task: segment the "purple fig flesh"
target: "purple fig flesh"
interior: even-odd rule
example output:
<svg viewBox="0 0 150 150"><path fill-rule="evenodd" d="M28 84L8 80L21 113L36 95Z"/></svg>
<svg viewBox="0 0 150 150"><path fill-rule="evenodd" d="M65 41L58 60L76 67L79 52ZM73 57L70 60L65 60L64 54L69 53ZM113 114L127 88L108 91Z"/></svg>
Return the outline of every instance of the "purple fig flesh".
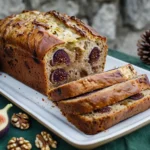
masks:
<svg viewBox="0 0 150 150"><path fill-rule="evenodd" d="M2 138L6 133L7 135L7 133L9 130L9 122L6 127L2 130L0 130L0 138Z"/></svg>
<svg viewBox="0 0 150 150"><path fill-rule="evenodd" d="M1 138L8 132L9 128L9 118L7 112L12 106L12 104L10 104L6 105L3 109L0 110L0 138Z"/></svg>

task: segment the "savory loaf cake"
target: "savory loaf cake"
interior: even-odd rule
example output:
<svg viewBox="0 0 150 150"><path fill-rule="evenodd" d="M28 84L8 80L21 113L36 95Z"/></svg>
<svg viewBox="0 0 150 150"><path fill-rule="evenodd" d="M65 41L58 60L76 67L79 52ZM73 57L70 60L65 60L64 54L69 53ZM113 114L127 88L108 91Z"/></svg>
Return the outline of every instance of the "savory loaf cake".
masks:
<svg viewBox="0 0 150 150"><path fill-rule="evenodd" d="M129 64L115 69L114 70L110 70L106 72L101 73L87 76L76 81L73 81L59 86L53 89L48 93L49 99L54 100L52 101L57 101L77 96L95 90L107 87L113 85L117 83L123 82L130 79L134 78L137 74L137 73L133 67L133 66Z"/></svg>
<svg viewBox="0 0 150 150"><path fill-rule="evenodd" d="M88 134L95 134L101 131L105 130L121 121L126 119L130 117L146 110L149 108L150 108L150 90L147 90L143 91L139 94L133 96L125 100L115 104L111 106L108 106L104 108L98 110L88 114L82 115L65 114L68 120L69 121L79 129L85 133Z"/></svg>
<svg viewBox="0 0 150 150"><path fill-rule="evenodd" d="M98 109L102 108L106 106L111 105L126 98L138 93L143 90L148 89L150 86L150 85L149 81L146 75L140 75L133 79L129 80L125 82L119 83L109 87L105 88L101 90L94 91L81 96L70 99L65 100L58 102L58 106L61 110L62 112L72 114L83 114L91 112Z"/></svg>
<svg viewBox="0 0 150 150"><path fill-rule="evenodd" d="M17 79L41 92L46 94L51 89L65 83L76 80L80 78L88 75L97 73L102 72L104 68L107 50L106 38L99 35L90 27L82 22L78 19L73 16L71 17L60 13L55 11L45 12L47 13L36 11L25 11L19 14L10 16L0 21L0 56L1 70L9 74Z"/></svg>

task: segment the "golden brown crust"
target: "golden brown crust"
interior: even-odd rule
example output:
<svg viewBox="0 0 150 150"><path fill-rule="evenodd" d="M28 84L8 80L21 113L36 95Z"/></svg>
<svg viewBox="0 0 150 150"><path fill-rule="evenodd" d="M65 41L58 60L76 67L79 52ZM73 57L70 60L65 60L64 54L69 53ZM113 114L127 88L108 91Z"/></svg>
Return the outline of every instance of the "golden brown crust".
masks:
<svg viewBox="0 0 150 150"><path fill-rule="evenodd" d="M93 75L83 78L80 79L76 81L71 82L67 84L62 85L56 88L51 90L48 94L50 100L56 101L63 100L68 98L75 97L82 94L95 90L107 87L113 85L117 83L120 83L130 79L136 76L136 72L131 65L127 65L122 67L121 66L120 71L119 69L111 70L107 72L102 73ZM131 76L127 77L122 73L127 73L128 71L128 69L131 73ZM127 71L125 72L121 71L121 67L123 69L125 68Z"/></svg>
<svg viewBox="0 0 150 150"><path fill-rule="evenodd" d="M29 34L30 36L28 38L28 44L30 49L33 56L39 58L39 59L43 59L46 53L53 48L53 47L64 43L64 42L60 40L52 35L49 35L47 32L43 31L42 31L38 29L36 31L36 29L30 34ZM40 39L39 41L36 39ZM31 42L32 40L32 44Z"/></svg>
<svg viewBox="0 0 150 150"><path fill-rule="evenodd" d="M96 29L94 29L88 25L84 23L79 19L74 16L72 16L69 18L77 23L77 25L78 25L85 29L86 30L94 36L96 36L100 38L103 38L106 42L106 38L99 35L95 30Z"/></svg>
<svg viewBox="0 0 150 150"><path fill-rule="evenodd" d="M146 75L144 75L134 79L121 83L117 84L113 86L106 88L102 90L98 90L98 91L87 94L85 96L81 96L73 99L70 99L58 102L58 106L61 110L62 112L72 114L83 114L88 113L93 111L104 107L115 103L133 95L138 93L143 90L147 89L150 85L148 79Z"/></svg>
<svg viewBox="0 0 150 150"><path fill-rule="evenodd" d="M43 26L36 24L35 25L35 20L24 21L12 18L15 17L15 16L11 17L9 17L5 19L0 28L0 39L3 38L4 44L7 40L7 44L12 44L22 48L22 50L23 50L30 54L31 56L36 57L39 59L42 60L46 53L54 47L54 46L59 45L64 43L64 41L60 40L56 37L52 35L49 34ZM30 24L30 28L28 28L25 26L25 22L26 23ZM30 15L29 16L30 18ZM36 53L36 56L35 55Z"/></svg>
<svg viewBox="0 0 150 150"><path fill-rule="evenodd" d="M50 12L45 13L45 15L49 14L49 13L55 16L55 17L61 21L70 28L74 30L77 33L84 37L89 37L89 35L87 34L89 34L95 37L96 39L96 37L102 39L100 40L104 40L106 43L106 38L101 36L91 27L84 23L79 19L78 20L75 16L71 16L71 17L65 14L62 14L54 10L52 11L48 11ZM74 22L74 24L73 24L69 22Z"/></svg>
<svg viewBox="0 0 150 150"><path fill-rule="evenodd" d="M65 115L70 122L75 125L75 126L86 134L90 134L92 135L105 130L122 121L137 114L146 110L149 108L150 108L150 95L148 96L136 101L133 104L126 107L115 113L110 113L107 115L106 116L97 118L97 119L84 117L84 115L77 115L67 114Z"/></svg>

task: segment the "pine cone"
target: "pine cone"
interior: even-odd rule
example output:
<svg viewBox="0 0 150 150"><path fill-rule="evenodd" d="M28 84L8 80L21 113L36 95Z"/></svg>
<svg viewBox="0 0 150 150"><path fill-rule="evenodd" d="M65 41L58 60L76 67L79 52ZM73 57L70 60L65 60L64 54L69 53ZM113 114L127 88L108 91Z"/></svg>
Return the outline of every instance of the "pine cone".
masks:
<svg viewBox="0 0 150 150"><path fill-rule="evenodd" d="M140 58L144 63L149 64L150 64L150 30L145 31L141 36L141 39L139 40L137 44L138 48L138 54L140 57Z"/></svg>

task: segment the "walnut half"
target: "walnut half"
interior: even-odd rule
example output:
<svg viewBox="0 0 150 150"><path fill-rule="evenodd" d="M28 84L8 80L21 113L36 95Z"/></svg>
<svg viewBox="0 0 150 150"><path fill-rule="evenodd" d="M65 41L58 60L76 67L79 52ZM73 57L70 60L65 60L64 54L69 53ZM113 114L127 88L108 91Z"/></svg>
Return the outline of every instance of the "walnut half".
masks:
<svg viewBox="0 0 150 150"><path fill-rule="evenodd" d="M27 140L26 140L22 137L18 138L14 137L13 138L12 137L8 143L7 148L7 150L31 150L32 146L30 142Z"/></svg>
<svg viewBox="0 0 150 150"><path fill-rule="evenodd" d="M29 122L29 118L28 115L24 114L26 113L21 113L21 112L17 114L14 113L11 119L11 121L12 125L16 127L24 130L29 128L30 126Z"/></svg>
<svg viewBox="0 0 150 150"><path fill-rule="evenodd" d="M50 150L50 147L55 148L57 148L57 141L53 140L50 134L44 131L42 131L41 134L37 134L36 137L35 143L36 147L41 149L42 150Z"/></svg>

